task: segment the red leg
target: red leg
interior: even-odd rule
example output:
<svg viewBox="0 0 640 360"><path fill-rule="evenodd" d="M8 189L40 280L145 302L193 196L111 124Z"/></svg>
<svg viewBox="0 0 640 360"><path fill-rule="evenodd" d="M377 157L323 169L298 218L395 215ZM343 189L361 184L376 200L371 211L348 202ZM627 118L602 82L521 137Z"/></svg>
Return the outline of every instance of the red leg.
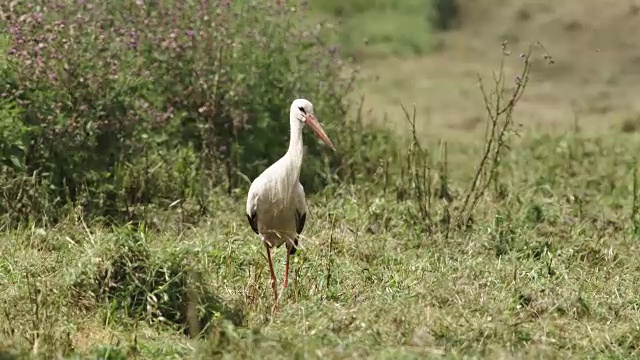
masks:
<svg viewBox="0 0 640 360"><path fill-rule="evenodd" d="M273 268L269 245L265 242L267 256L269 264L270 273L271 279L271 283L273 291L276 304L277 305L278 294L277 293L277 281Z"/></svg>
<svg viewBox="0 0 640 360"><path fill-rule="evenodd" d="M288 286L288 279L289 267L290 253L289 249L287 249L286 262L284 278L284 282L283 287L284 288L286 289Z"/></svg>

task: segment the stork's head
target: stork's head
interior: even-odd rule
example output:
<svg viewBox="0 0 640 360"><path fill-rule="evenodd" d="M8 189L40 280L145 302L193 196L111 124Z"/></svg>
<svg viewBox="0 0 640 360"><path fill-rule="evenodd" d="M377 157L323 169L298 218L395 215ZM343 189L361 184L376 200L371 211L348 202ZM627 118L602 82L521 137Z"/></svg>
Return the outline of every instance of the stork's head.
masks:
<svg viewBox="0 0 640 360"><path fill-rule="evenodd" d="M292 102L290 112L291 124L293 127L296 121L303 125L305 124L309 126L322 141L333 150L335 151L335 148L331 141L318 121L314 113L313 104L309 101L305 99L297 99Z"/></svg>

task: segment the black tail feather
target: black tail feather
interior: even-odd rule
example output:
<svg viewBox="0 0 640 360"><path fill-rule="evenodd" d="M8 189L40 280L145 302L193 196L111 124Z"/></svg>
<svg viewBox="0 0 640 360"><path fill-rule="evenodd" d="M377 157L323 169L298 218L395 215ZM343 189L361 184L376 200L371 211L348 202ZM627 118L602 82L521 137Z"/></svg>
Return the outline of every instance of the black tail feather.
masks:
<svg viewBox="0 0 640 360"><path fill-rule="evenodd" d="M289 249L289 253L290 255L294 255L296 253L298 244L298 238L295 238L294 241L295 246L293 246Z"/></svg>

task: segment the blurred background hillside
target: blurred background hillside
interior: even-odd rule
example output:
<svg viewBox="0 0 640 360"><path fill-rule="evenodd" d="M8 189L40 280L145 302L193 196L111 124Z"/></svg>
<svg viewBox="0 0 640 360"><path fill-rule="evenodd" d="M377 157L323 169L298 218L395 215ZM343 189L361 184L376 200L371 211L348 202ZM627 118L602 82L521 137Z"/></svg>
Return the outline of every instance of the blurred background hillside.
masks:
<svg viewBox="0 0 640 360"><path fill-rule="evenodd" d="M310 8L320 17L337 24L341 28L340 42L358 62L367 81L359 88L376 118L381 118L387 113L391 119L401 118L400 101L408 105L415 103L423 119L430 119L418 129L425 135L436 134L440 138L454 138L477 129L482 122L482 98L477 86L477 72L489 79L491 69L498 70L501 41L507 40L513 55L512 63L507 62L507 69L517 61L518 52L524 51L531 41L540 41L556 63L547 67L538 52L540 65L535 67L529 88L518 110L518 119L527 127L544 131L560 131L574 126L575 120L585 131L599 131L616 126L630 131L637 127L640 110L636 89L640 73L640 0L597 0L553 1L549 0L457 0L457 12L452 13L450 26L442 31L429 24L433 9L426 1L360 0L350 2L335 0L310 0ZM442 1L444 10L451 1Z"/></svg>

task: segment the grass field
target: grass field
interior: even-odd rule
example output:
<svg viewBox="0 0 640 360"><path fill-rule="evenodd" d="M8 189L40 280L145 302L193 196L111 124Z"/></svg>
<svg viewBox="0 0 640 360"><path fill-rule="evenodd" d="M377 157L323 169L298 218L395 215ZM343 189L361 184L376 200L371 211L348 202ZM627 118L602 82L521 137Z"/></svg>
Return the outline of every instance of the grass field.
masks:
<svg viewBox="0 0 640 360"><path fill-rule="evenodd" d="M398 57L404 58L428 54L433 46L432 38L433 30L428 18L433 14L433 8L430 0L411 0L399 1L381 0L371 1L359 0L347 2L334 0L313 0L308 2L311 18L315 21L327 22L341 29L334 40L343 46L346 56L351 56L359 60L379 58Z"/></svg>
<svg viewBox="0 0 640 360"><path fill-rule="evenodd" d="M408 189L397 176L377 181L358 180L355 185L331 187L312 197L308 229L293 263L291 287L281 295L279 313L271 314L272 298L263 248L244 220L242 195L211 199L213 215L194 226L181 223L178 211L169 211L146 227L111 229L83 223L80 214L51 229L27 228L2 233L0 244L2 323L0 349L7 359L21 352L45 355L74 354L104 358L208 358L212 357L273 358L415 358L422 357L555 358L566 356L619 359L638 354L638 273L640 263L637 258L640 219L637 214L637 160L640 138L622 134L605 139L591 139L572 134L560 137L536 136L522 139L504 160L496 192L491 191L481 199L474 217L474 224L469 230L448 229L443 201L434 196L432 233L421 231L424 221L412 196L399 200ZM462 174L474 171L473 147L464 147L468 160L448 164ZM464 179L452 178L453 210L460 202ZM187 304L196 304L201 323L186 321ZM282 279L284 252L275 252L276 273ZM203 332L202 338L189 337L188 332Z"/></svg>
<svg viewBox="0 0 640 360"><path fill-rule="evenodd" d="M555 103L569 106L569 97L547 95L573 93L581 84L537 60L522 99L507 108L515 112L495 118L498 128L508 121L506 132L485 136L486 124L490 124L474 74L499 69L500 41L492 31L464 27L448 34L411 35L417 28L428 33L419 1L407 1L395 7L384 1L351 4L311 1L312 17L343 20L340 40L357 59L366 77L355 93L368 95L362 117L365 121L386 119L387 131L403 136L398 146L375 143L350 155L353 162L364 162L374 175L356 175L349 181L330 180L324 189L308 197L310 211L299 251L294 255L289 290L280 289L280 310L274 314L265 250L249 227L244 212L247 183L235 191L217 190L206 199L208 216L194 217L194 198L149 207L145 221L111 226L86 218L80 207L54 226L27 223L0 231L0 359L37 358L158 359L170 358L336 358L416 359L431 358L552 359L563 358L636 358L640 349L640 303L636 289L640 286L638 248L640 233L639 125L622 94L630 82L619 73L593 74L594 65L586 60L583 71L597 78L608 78L619 87L587 82L584 100L606 88L609 94L602 102L613 111L588 110L579 124ZM507 59L504 91L513 92L515 75L526 65L515 53ZM273 252L277 278L283 280L284 248ZM417 103L415 129L399 104ZM477 33L475 51L459 44ZM366 36L373 47L364 51L355 44ZM553 54L557 64L571 68L563 55ZM561 42L546 42L548 49L561 48ZM478 53L484 47L483 58L461 56ZM512 51L519 53L525 45L517 42ZM389 20L390 28L373 26ZM470 27L477 19L465 17ZM478 172L478 186L471 185Z"/></svg>

